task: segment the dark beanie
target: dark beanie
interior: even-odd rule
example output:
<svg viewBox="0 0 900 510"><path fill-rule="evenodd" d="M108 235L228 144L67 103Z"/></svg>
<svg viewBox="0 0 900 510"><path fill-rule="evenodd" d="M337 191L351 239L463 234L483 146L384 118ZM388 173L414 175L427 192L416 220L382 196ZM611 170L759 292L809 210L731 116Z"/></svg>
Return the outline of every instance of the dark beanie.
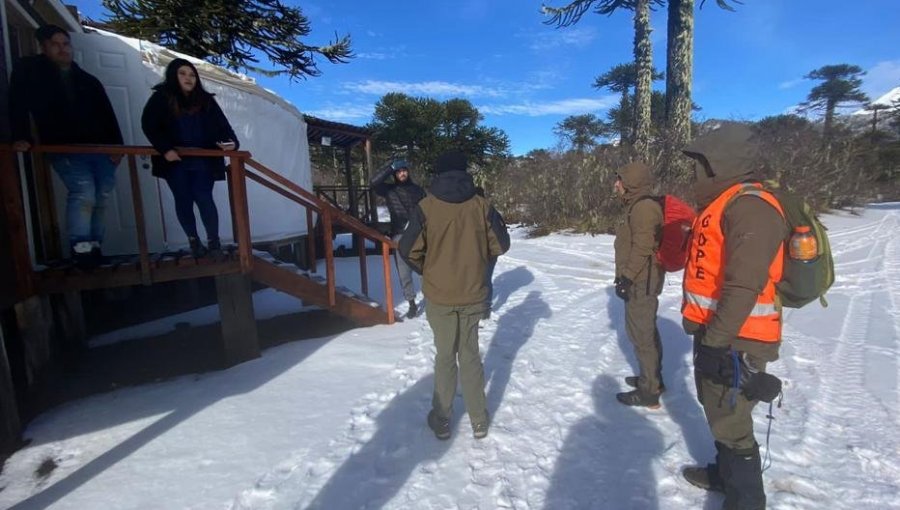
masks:
<svg viewBox="0 0 900 510"><path fill-rule="evenodd" d="M452 150L440 154L436 160L434 169L436 173L440 173L452 171L467 171L467 159L464 153L457 150Z"/></svg>
<svg viewBox="0 0 900 510"><path fill-rule="evenodd" d="M55 34L61 33L65 35L70 38L69 34L66 30L56 25L48 24L42 26L35 30L35 37L40 44L52 38Z"/></svg>

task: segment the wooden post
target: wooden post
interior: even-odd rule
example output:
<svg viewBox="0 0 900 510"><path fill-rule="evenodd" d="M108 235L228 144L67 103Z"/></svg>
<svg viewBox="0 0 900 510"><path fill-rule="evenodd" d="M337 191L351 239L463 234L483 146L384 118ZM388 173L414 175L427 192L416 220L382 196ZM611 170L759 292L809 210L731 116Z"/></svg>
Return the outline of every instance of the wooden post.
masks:
<svg viewBox="0 0 900 510"><path fill-rule="evenodd" d="M15 392L13 386L9 361L7 357L3 329L0 325L0 454L13 451L21 442L21 426Z"/></svg>
<svg viewBox="0 0 900 510"><path fill-rule="evenodd" d="M28 390L38 390L51 379L51 372L54 355L54 346L52 340L53 316L48 297L33 296L15 305L16 323L21 336L24 353L25 372Z"/></svg>
<svg viewBox="0 0 900 510"><path fill-rule="evenodd" d="M0 155L0 195L5 213L8 233L11 244L10 253L16 277L16 290L17 300L22 300L34 294L33 275L29 250L29 245L26 222L24 214L22 198L20 194L21 189L18 172L15 167L15 153L4 151Z"/></svg>
<svg viewBox="0 0 900 510"><path fill-rule="evenodd" d="M358 244L358 254L360 262L360 266L361 286L362 294L368 296L367 266L367 262L365 245L366 239L362 235L354 234L354 236Z"/></svg>
<svg viewBox="0 0 900 510"><path fill-rule="evenodd" d="M315 233L315 229L313 219L313 213L311 208L306 208L307 234L307 252L310 265L310 272L315 273L317 272L316 253L315 242L316 244Z"/></svg>
<svg viewBox="0 0 900 510"><path fill-rule="evenodd" d="M326 262L326 273L328 297L329 306L334 307L336 303L335 292L336 283L335 280L334 251L332 233L333 232L331 214L329 209L322 208L321 213L322 213L324 237L323 242Z"/></svg>
<svg viewBox="0 0 900 510"><path fill-rule="evenodd" d="M243 274L228 274L215 277L221 323L224 367L228 367L260 356L259 342L252 298L251 280L249 275Z"/></svg>
<svg viewBox="0 0 900 510"><path fill-rule="evenodd" d="M358 205L356 200L353 177L352 176L351 153L351 147L346 147L344 150L344 168L348 192L348 213L355 218L359 217Z"/></svg>
<svg viewBox="0 0 900 510"><path fill-rule="evenodd" d="M141 275L141 281L143 285L148 286L152 283L149 254L147 242L146 225L140 184L135 155L127 155L130 181L136 227L140 261Z"/></svg>
<svg viewBox="0 0 900 510"><path fill-rule="evenodd" d="M366 138L365 142L366 172L366 182L371 182L373 167L372 156L372 144L371 139ZM377 225L378 221L377 204L374 190L370 185L368 192L368 197L370 216L369 220L372 225Z"/></svg>
<svg viewBox="0 0 900 510"><path fill-rule="evenodd" d="M238 250L240 261L241 271L245 274L249 273L252 268L252 251L249 215L243 159L232 157L230 161L230 171L232 178L232 201L235 215L232 219L237 231L236 240L238 244Z"/></svg>
<svg viewBox="0 0 900 510"><path fill-rule="evenodd" d="M387 242L383 242L382 245L383 269L385 288L385 308L388 320L388 324L393 324L395 321L393 304L394 305L391 276L390 263L390 248Z"/></svg>

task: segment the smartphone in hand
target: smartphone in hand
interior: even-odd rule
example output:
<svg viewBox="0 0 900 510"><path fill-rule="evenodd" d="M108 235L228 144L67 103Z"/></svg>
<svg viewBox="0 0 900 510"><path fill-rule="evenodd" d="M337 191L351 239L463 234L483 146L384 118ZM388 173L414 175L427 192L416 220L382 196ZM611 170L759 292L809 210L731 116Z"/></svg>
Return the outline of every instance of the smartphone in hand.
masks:
<svg viewBox="0 0 900 510"><path fill-rule="evenodd" d="M217 145L220 149L225 150L234 150L236 145L234 141L229 140L227 141L222 141L216 142Z"/></svg>

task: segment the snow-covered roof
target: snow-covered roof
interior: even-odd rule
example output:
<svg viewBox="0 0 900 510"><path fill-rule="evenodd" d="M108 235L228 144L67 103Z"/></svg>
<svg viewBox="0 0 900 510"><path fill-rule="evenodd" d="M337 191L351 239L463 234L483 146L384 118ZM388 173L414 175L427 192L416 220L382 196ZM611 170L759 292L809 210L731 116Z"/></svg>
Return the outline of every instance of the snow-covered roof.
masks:
<svg viewBox="0 0 900 510"><path fill-rule="evenodd" d="M262 97L281 106L294 114L302 121L304 116L294 105L274 92L257 84L254 79L246 75L220 67L195 57L172 50L148 41L124 36L113 32L92 27L85 27L86 31L99 33L105 36L113 37L132 47L141 54L143 62L150 65L163 67L176 58L183 58L193 63L204 80L209 80Z"/></svg>

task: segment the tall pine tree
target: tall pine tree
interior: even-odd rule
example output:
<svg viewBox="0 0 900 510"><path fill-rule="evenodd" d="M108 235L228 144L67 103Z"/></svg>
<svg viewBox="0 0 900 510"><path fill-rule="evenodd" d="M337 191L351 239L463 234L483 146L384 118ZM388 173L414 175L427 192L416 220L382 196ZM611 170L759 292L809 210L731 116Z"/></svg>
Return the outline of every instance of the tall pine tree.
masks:
<svg viewBox="0 0 900 510"><path fill-rule="evenodd" d="M268 75L288 74L292 79L321 75L315 58L323 57L332 63L346 63L352 56L349 35L339 37L323 46L308 45L301 40L310 34L310 22L299 8L285 5L279 0L102 0L103 6L110 11L106 26L118 33L151 41L180 52L233 69L246 69ZM266 67L270 62L275 68Z"/></svg>
<svg viewBox="0 0 900 510"><path fill-rule="evenodd" d="M806 101L801 106L806 109L825 110L824 125L824 132L828 135L832 133L835 109L843 103L863 103L869 100L867 95L860 90L862 83L861 77L866 73L859 66L846 64L826 65L810 72L804 78L823 82L811 89Z"/></svg>

